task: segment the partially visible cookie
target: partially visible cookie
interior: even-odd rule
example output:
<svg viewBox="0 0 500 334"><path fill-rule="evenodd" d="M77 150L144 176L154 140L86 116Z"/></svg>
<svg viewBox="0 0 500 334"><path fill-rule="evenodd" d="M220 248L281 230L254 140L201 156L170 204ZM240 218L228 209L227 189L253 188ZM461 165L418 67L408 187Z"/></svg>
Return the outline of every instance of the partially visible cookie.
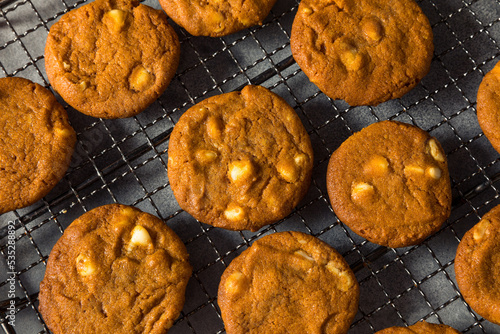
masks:
<svg viewBox="0 0 500 334"><path fill-rule="evenodd" d="M169 17L191 34L197 36L204 36L219 37L228 35L255 25L261 25L263 20L267 17L276 0L248 0L244 1L234 0L202 0L198 1L184 0L159 0L160 5L165 11Z"/></svg>
<svg viewBox="0 0 500 334"><path fill-rule="evenodd" d="M438 141L423 130L408 124L391 121L375 123L352 135L331 155L327 172L327 189L333 209L340 220L347 225L356 233L374 243L391 247L403 247L417 244L438 230L451 213L451 189L446 157Z"/></svg>
<svg viewBox="0 0 500 334"><path fill-rule="evenodd" d="M133 0L97 0L78 8L70 11L51 27L45 49L45 63L47 75L52 86L71 106L81 112L94 117L111 118L121 118L133 116L141 112L164 92L175 73L179 62L180 46L177 35L168 22L166 14Z"/></svg>
<svg viewBox="0 0 500 334"><path fill-rule="evenodd" d="M234 230L257 230L263 226L275 222L289 214L306 193L310 184L313 162L313 152L309 136L296 113L282 98L261 86L247 86L240 92L233 92L211 97L195 105L183 114L174 128L169 142L168 175L171 187L180 207L202 222L218 227Z"/></svg>
<svg viewBox="0 0 500 334"><path fill-rule="evenodd" d="M314 84L328 96L334 99L343 99L352 106L363 105L376 105L388 100L401 97L413 88L429 71L434 49L432 29L427 18L413 0L397 0L391 1L379 0L302 0L292 26L291 47L293 55L299 66Z"/></svg>
<svg viewBox="0 0 500 334"><path fill-rule="evenodd" d="M68 122L67 113L50 91L37 84L22 78L9 77L0 79L0 214L33 204L46 195L60 180L64 175L69 165L76 140L75 132Z"/></svg>
<svg viewBox="0 0 500 334"><path fill-rule="evenodd" d="M407 327L392 327L376 332L376 334L460 334L460 332L449 326L445 325L428 323L424 321L422 321L414 324L414 325Z"/></svg>
<svg viewBox="0 0 500 334"><path fill-rule="evenodd" d="M477 115L479 124L484 133L494 148L500 153L500 62L498 62L492 70L485 75L479 87L477 95Z"/></svg>
<svg viewBox="0 0 500 334"><path fill-rule="evenodd" d="M86 213L73 222L65 231L50 253L44 278L40 285L39 308L48 327L54 334L75 333L166 333L179 315L184 303L186 286L191 274L191 267L188 262L188 256L185 246L175 233L161 220L152 215L128 206L113 204L99 207Z"/></svg>
<svg viewBox="0 0 500 334"><path fill-rule="evenodd" d="M458 286L463 297L473 310L486 319L496 324L500 325L500 213L500 205L495 207L485 214L479 222L464 235L458 246L455 261L455 273Z"/></svg>
<svg viewBox="0 0 500 334"><path fill-rule="evenodd" d="M218 301L227 334L259 333L280 334L325 333L334 334L347 332L358 309L359 286L353 272L340 254L324 242L312 236L298 232L281 232L265 236L251 244L253 245L232 261L222 275L218 293Z"/></svg>

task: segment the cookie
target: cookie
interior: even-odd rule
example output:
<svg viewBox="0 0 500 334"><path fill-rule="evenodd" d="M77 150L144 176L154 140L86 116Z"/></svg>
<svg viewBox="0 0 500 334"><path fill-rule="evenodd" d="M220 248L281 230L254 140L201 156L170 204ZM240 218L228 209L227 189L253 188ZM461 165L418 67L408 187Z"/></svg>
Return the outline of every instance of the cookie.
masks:
<svg viewBox="0 0 500 334"><path fill-rule="evenodd" d="M331 155L327 172L327 188L332 207L338 218L356 233L374 243L391 247L403 247L417 244L438 230L451 213L451 188L446 157L438 141L423 130L408 124L391 121L375 123L352 135Z"/></svg>
<svg viewBox="0 0 500 334"><path fill-rule="evenodd" d="M352 106L365 105L376 105L385 101L401 97L413 88L429 71L434 49L432 29L427 18L413 0L396 0L388 2L384 0L304 0L300 4L292 26L291 41L291 48L294 59L311 81L323 92L332 99L343 99Z"/></svg>
<svg viewBox="0 0 500 334"><path fill-rule="evenodd" d="M174 127L170 140L168 154L168 176L172 190L181 208L203 223L232 230L257 230L263 226L277 221L287 216L305 195L310 184L313 162L313 152L309 136L296 113L282 98L261 86L247 86L240 92L233 92L211 97L197 104L185 112Z"/></svg>
<svg viewBox="0 0 500 334"><path fill-rule="evenodd" d="M298 232L280 232L263 237L255 242L246 250L231 262L222 275L218 293L218 301L227 334L246 333L298 334L307 333L347 333L352 321L358 310L359 286L353 272L340 254L324 242L312 236Z"/></svg>
<svg viewBox="0 0 500 334"><path fill-rule="evenodd" d="M255 25L262 25L262 21L267 17L276 0L248 0L244 1L232 0L225 1L217 0L213 1L205 0L196 1L186 0L158 0L161 6L169 17L191 34L197 36L205 36L218 37L225 36Z"/></svg>
<svg viewBox="0 0 500 334"><path fill-rule="evenodd" d="M407 327L392 327L376 332L376 334L460 334L460 332L449 326L445 325L428 323L424 321L422 321L414 324L414 325Z"/></svg>
<svg viewBox="0 0 500 334"><path fill-rule="evenodd" d="M485 75L479 87L477 95L477 116L479 124L485 135L496 150L500 153L500 134L499 132L500 126L500 62L499 61L492 70Z"/></svg>
<svg viewBox="0 0 500 334"><path fill-rule="evenodd" d="M465 233L458 246L454 265L457 283L463 297L473 310L486 319L496 324L500 325L500 310L499 306L500 296L500 206L496 206L483 216L481 220L471 229Z"/></svg>
<svg viewBox="0 0 500 334"><path fill-rule="evenodd" d="M154 216L129 206L113 204L99 207L86 213L70 224L53 248L48 258L45 276L40 285L39 302L39 309L48 327L54 334L73 333L166 333L179 315L184 303L186 286L192 271L185 246L176 234L161 220Z"/></svg>
<svg viewBox="0 0 500 334"><path fill-rule="evenodd" d="M94 117L111 118L123 118L133 116L141 112L161 95L168 86L176 71L179 62L180 46L177 35L168 22L166 14L136 1L124 0L97 0L64 14L60 20L51 27L45 47L45 65L48 78L54 88L69 105L83 113Z"/></svg>
<svg viewBox="0 0 500 334"><path fill-rule="evenodd" d="M76 140L75 132L69 123L66 111L57 101L51 92L41 86L26 79L13 77L0 78L0 214L34 204L48 193L60 180L64 175L69 165Z"/></svg>

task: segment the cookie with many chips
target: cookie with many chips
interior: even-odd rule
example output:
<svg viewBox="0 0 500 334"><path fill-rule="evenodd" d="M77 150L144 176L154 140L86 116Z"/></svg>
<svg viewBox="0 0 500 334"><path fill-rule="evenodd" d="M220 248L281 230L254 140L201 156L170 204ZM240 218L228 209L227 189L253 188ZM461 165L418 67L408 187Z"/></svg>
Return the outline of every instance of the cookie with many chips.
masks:
<svg viewBox="0 0 500 334"><path fill-rule="evenodd" d="M88 212L77 219L67 228L50 253L44 278L40 284L39 309L48 327L54 334L73 333L166 333L179 315L184 303L186 286L191 274L187 251L181 240L163 221L152 215L128 206L113 204L99 207Z"/></svg>

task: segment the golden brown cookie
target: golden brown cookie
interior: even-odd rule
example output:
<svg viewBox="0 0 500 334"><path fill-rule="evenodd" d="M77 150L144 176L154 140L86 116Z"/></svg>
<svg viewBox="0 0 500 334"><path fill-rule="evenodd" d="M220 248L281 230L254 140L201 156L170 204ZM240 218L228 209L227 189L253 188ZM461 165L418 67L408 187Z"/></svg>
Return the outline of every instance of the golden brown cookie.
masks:
<svg viewBox="0 0 500 334"><path fill-rule="evenodd" d="M401 97L413 88L429 71L434 49L432 29L427 18L413 0L395 0L389 2L385 0L302 0L292 26L291 47L293 55L299 66L314 84L328 96L334 99L342 99L351 105L376 105L387 100Z"/></svg>
<svg viewBox="0 0 500 334"><path fill-rule="evenodd" d="M197 104L185 112L173 129L169 143L168 174L171 187L180 207L202 222L218 227L234 230L242 230L247 229L255 231L267 224L275 222L289 214L306 193L310 184L313 162L313 153L310 139L295 111L282 98L261 86L247 86L240 92L233 92L211 97Z"/></svg>
<svg viewBox="0 0 500 334"><path fill-rule="evenodd" d="M496 206L483 216L481 220L473 228L466 232L458 246L455 261L455 270L457 283L463 297L473 310L489 321L500 325L500 206Z"/></svg>
<svg viewBox="0 0 500 334"><path fill-rule="evenodd" d="M69 165L76 140L75 132L68 122L67 113L50 91L37 84L22 78L9 77L0 79L0 214L30 205L36 202L46 195L59 181L64 175Z"/></svg>
<svg viewBox="0 0 500 334"><path fill-rule="evenodd" d="M484 133L494 148L500 153L500 73L500 62L498 62L492 70L485 75L479 87L477 97L477 115L479 124Z"/></svg>
<svg viewBox="0 0 500 334"><path fill-rule="evenodd" d="M73 333L166 333L179 315L184 303L186 286L191 274L186 248L177 235L161 220L152 215L128 206L113 204L99 207L86 213L73 222L65 231L50 253L44 278L40 285L39 302L39 309L48 327L54 334Z"/></svg>
<svg viewBox="0 0 500 334"><path fill-rule="evenodd" d="M280 232L263 237L253 243L253 245L232 261L222 275L218 293L218 301L227 334L241 333L280 334L327 333L331 334L346 333L358 309L359 286L353 272L340 254L324 242L312 236L298 232Z"/></svg>
<svg viewBox="0 0 500 334"><path fill-rule="evenodd" d="M408 124L391 121L383 121L371 125L348 138L332 155L329 162L327 174L327 188L332 206L338 218L356 233L374 243L391 247L403 247L417 244L438 230L450 214L451 204L451 188L446 157L438 141L423 130Z"/></svg>
<svg viewBox="0 0 500 334"><path fill-rule="evenodd" d="M53 87L72 107L90 116L106 118L121 118L133 116L141 112L164 92L175 73L179 62L180 46L176 33L168 23L166 14L133 0L97 0L67 13L51 27L45 49L45 61L47 75Z"/></svg>
<svg viewBox="0 0 500 334"><path fill-rule="evenodd" d="M234 0L202 0L198 1L184 0L159 0L160 5L165 11L169 17L191 34L197 36L205 36L218 37L225 36L255 25L261 25L263 20L267 17L276 0L248 0L244 1Z"/></svg>
<svg viewBox="0 0 500 334"><path fill-rule="evenodd" d="M449 326L445 325L428 323L424 321L422 321L414 324L414 325L407 327L392 327L376 332L376 334L460 334L460 332Z"/></svg>

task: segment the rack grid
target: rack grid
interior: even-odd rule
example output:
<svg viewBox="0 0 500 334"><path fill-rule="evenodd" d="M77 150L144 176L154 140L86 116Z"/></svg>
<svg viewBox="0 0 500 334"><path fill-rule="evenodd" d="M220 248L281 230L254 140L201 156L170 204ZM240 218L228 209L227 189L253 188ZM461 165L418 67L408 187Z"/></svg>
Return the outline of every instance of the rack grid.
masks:
<svg viewBox="0 0 500 334"><path fill-rule="evenodd" d="M435 51L430 72L417 87L403 97L374 107L351 107L342 101L330 100L310 82L291 57L289 40L292 23L298 4L297 0L279 0L263 24L223 38L193 37L172 23L181 40L181 64L167 91L144 112L135 117L115 120L96 119L78 113L58 97L67 110L78 139L70 168L64 178L44 199L29 207L0 215L0 326L5 333L49 333L38 310L37 294L50 250L68 225L83 213L97 206L116 202L135 206L164 220L181 238L187 247L194 270L186 292L186 305L170 333L225 333L217 302L217 289L221 274L230 261L261 236L278 231L298 230L318 237L333 246L344 256L355 272L361 288L360 307L349 333L371 333L394 325L410 325L419 320L447 324L464 333L500 333L500 328L477 315L464 301L457 287L453 267L456 248L463 234L475 224L486 211L499 204L500 158L481 131L476 118L476 93L481 79L500 58L500 2L496 0L417 0L430 21L434 32ZM202 224L180 209L170 188L166 171L169 134L182 113L193 104L210 96L239 89L248 84L261 84L283 97L297 112L311 137L315 151L313 181L307 196L288 217L255 233L227 231ZM351 134L374 122L387 119L412 123L427 131L441 142L448 157L453 194L452 215L440 231L417 246L395 249L375 245L356 235L338 220L331 208L326 190L326 168L330 154ZM43 48L50 26L67 12L88 2L84 0L0 0L0 77L13 76L25 77L50 89L44 68ZM9 224L15 226L16 267L12 274L7 265L6 249ZM9 326L6 312L9 305L7 295L12 278L16 288L15 327ZM143 3L159 9L157 1L147 0Z"/></svg>

